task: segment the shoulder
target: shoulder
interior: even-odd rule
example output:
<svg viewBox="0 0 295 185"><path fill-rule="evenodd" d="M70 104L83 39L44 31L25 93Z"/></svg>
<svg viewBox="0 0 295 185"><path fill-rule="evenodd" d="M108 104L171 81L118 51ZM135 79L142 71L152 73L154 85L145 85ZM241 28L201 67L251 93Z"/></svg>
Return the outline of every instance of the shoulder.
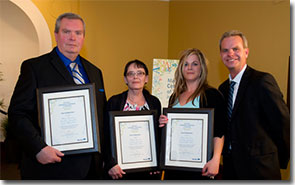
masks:
<svg viewBox="0 0 295 185"><path fill-rule="evenodd" d="M220 91L215 88L211 87L209 87L205 90L205 94L208 98L211 97L222 97L223 96Z"/></svg>
<svg viewBox="0 0 295 185"><path fill-rule="evenodd" d="M119 94L114 95L110 98L109 99L107 102L107 109L108 111L115 110L120 110L123 105L121 104L124 103L126 101L127 97L127 91L125 91Z"/></svg>
<svg viewBox="0 0 295 185"><path fill-rule="evenodd" d="M145 98L147 102L151 109L161 109L161 104L159 99L155 96L150 94L149 91L148 91L145 89L144 88L143 93Z"/></svg>
<svg viewBox="0 0 295 185"><path fill-rule="evenodd" d="M80 57L81 62L84 66L85 67L88 69L94 70L100 72L98 73L102 73L101 70L89 61L81 56Z"/></svg>
<svg viewBox="0 0 295 185"><path fill-rule="evenodd" d="M51 52L35 57L27 59L21 64L24 65L40 65L47 61L49 61L53 58L55 57L55 53L57 55L55 51L54 52L54 48Z"/></svg>
<svg viewBox="0 0 295 185"><path fill-rule="evenodd" d="M124 92L114 95L110 98L109 98L108 102L114 102L124 99L125 96L127 99L127 92L129 91L124 91Z"/></svg>
<svg viewBox="0 0 295 185"><path fill-rule="evenodd" d="M160 102L158 98L155 96L151 94L150 94L148 90L144 89L143 91L144 97L150 101L156 102Z"/></svg>
<svg viewBox="0 0 295 185"><path fill-rule="evenodd" d="M221 85L217 88L222 92L224 92L227 88L229 84L229 79L226 79L225 81L221 83Z"/></svg>
<svg viewBox="0 0 295 185"><path fill-rule="evenodd" d="M248 79L250 82L252 84L263 87L263 86L267 85L271 85L276 84L276 81L274 77L270 73L264 72L257 70L254 69L250 67L249 66L245 72L245 78L249 78Z"/></svg>
<svg viewBox="0 0 295 185"><path fill-rule="evenodd" d="M224 102L224 98L221 92L215 88L211 87L207 87L209 88L206 88L205 93L205 97L203 101L201 103L201 107L215 107L220 104L223 104Z"/></svg>

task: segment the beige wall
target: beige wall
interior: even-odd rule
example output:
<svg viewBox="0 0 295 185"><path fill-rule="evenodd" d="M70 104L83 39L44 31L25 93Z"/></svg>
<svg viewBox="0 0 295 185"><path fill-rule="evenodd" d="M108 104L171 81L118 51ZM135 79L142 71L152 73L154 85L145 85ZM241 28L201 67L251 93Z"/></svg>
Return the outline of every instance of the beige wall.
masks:
<svg viewBox="0 0 295 185"><path fill-rule="evenodd" d="M123 79L123 71L126 63L131 60L138 59L144 61L149 69L150 73L149 78L150 81L147 86L150 90L152 83L152 60L154 57L167 58L168 52L168 6L168 2L98 2L89 1L81 3L81 13L87 23L85 49L87 58L103 70L106 92L108 97L119 93L127 88Z"/></svg>
<svg viewBox="0 0 295 185"><path fill-rule="evenodd" d="M177 59L181 50L191 47L201 48L209 60L209 83L215 87L228 77L228 72L220 60L218 42L222 33L231 29L239 29L246 35L249 41L250 52L248 64L260 70L269 72L274 75L282 91L285 99L287 92L287 80L288 58L290 54L290 3L286 0L234 1L224 1L220 0L210 1L139 1L130 1L74 0L68 1L42 0L32 0L40 10L47 21L52 34L53 46L55 46L53 31L56 17L63 12L71 11L80 14L85 20L87 28L85 44L81 54L103 70L107 98L126 89L122 75L123 68L127 61L137 58L144 61L148 66L151 73L147 87L151 90L152 58L166 58Z"/></svg>
<svg viewBox="0 0 295 185"><path fill-rule="evenodd" d="M274 75L286 99L287 93L288 63L290 52L290 1L284 1L270 0L268 1L205 1L185 2L177 1L170 2L169 31L168 58L177 58L181 50L191 47L195 47L201 49L205 54L209 61L209 83L216 87L228 77L228 72L220 59L218 42L223 33L231 29L237 29L243 32L248 39L250 51L248 60L248 64L256 69L269 72Z"/></svg>
<svg viewBox="0 0 295 185"><path fill-rule="evenodd" d="M81 15L86 23L86 35L84 47L82 48L81 55L93 63L102 70L104 78L106 93L108 98L113 95L121 92L127 89L123 79L123 72L125 64L131 60L138 59L144 61L150 70L149 81L147 88L151 91L152 82L152 59L156 57L159 58L167 58L168 54L168 28L169 2L151 1L97 1L85 0L81 1L77 0L67 1L43 0L32 0L40 10L44 16L52 33L53 46L57 45L54 39L54 26L56 18L62 13L70 11Z"/></svg>

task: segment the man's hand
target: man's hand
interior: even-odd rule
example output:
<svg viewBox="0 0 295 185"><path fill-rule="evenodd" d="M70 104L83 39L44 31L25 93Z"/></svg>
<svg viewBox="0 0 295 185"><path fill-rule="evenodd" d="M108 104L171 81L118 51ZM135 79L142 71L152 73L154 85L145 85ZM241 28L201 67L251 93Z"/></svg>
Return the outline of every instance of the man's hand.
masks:
<svg viewBox="0 0 295 185"><path fill-rule="evenodd" d="M53 148L54 147L48 146L44 147L36 156L36 157L39 163L44 164L59 162L61 162L62 159L60 158L64 156L64 154L58 150Z"/></svg>

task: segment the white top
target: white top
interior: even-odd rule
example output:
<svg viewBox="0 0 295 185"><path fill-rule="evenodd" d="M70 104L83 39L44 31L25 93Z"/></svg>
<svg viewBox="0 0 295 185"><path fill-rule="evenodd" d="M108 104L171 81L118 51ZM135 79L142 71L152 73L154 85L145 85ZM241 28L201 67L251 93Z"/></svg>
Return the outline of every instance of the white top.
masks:
<svg viewBox="0 0 295 185"><path fill-rule="evenodd" d="M243 75L243 73L244 73L247 66L247 63L243 68L236 76L233 80L231 77L231 75L229 75L229 78L230 82L232 81L236 82L235 87L234 85L233 99L232 104L233 102L232 108L234 108L234 104L236 99L237 94L241 79Z"/></svg>

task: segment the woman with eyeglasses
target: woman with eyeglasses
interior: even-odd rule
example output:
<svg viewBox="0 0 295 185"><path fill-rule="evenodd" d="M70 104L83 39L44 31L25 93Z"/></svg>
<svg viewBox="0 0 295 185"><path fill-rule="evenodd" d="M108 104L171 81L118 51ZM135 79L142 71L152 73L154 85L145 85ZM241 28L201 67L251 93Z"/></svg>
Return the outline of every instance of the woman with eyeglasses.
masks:
<svg viewBox="0 0 295 185"><path fill-rule="evenodd" d="M218 174L221 154L223 148L226 117L225 110L226 108L223 96L218 90L208 85L207 78L208 71L207 66L207 60L202 52L198 49L192 48L183 51L177 68L175 72L175 83L174 90L169 100L168 108L214 108L214 133L213 150L214 150L212 159L207 162L203 168L201 173L196 172L172 170L165 170L164 180L196 180L214 178L214 176ZM159 121L159 127L164 127L168 122L167 116L161 114Z"/></svg>
<svg viewBox="0 0 295 185"><path fill-rule="evenodd" d="M128 90L121 93L113 96L108 100L107 107L107 112L112 111L131 111L152 110L157 110L157 115L161 115L161 104L158 98L150 94L144 87L148 80L148 69L142 61L134 60L127 63L125 67L124 74L124 80L127 86L128 86ZM160 179L160 172L139 172L127 174L121 169L119 165L115 163L113 158L110 158L106 167L108 174L112 179L149 180L156 179ZM104 125L107 127L106 133L109 134L109 125L108 123ZM155 128L159 129L157 122ZM159 133L156 129L156 135Z"/></svg>

